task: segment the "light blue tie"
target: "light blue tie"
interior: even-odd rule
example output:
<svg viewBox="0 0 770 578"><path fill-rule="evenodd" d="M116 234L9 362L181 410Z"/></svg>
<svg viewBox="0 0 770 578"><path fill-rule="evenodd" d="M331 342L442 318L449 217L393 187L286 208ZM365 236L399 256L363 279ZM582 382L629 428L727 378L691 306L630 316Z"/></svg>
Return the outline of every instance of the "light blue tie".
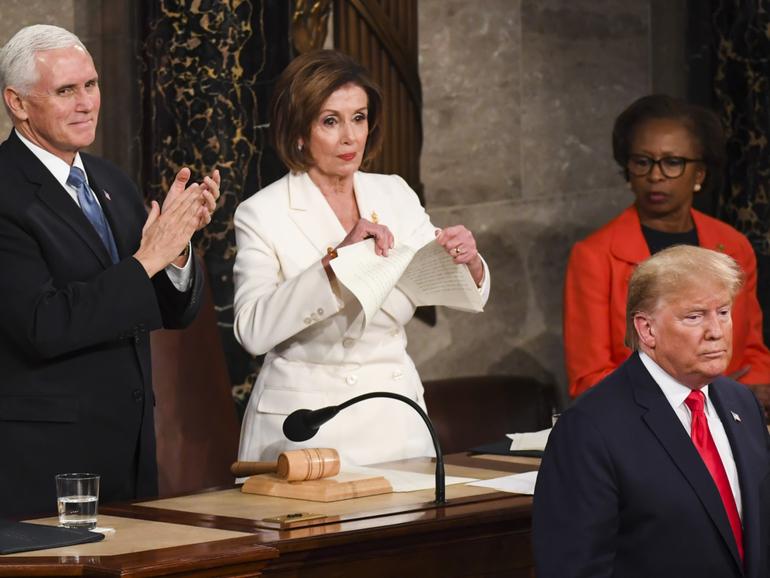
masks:
<svg viewBox="0 0 770 578"><path fill-rule="evenodd" d="M85 181L85 176L82 170L78 167L72 166L66 183L77 190L77 197L82 211L91 223L101 239L109 253L113 263L117 263L119 259L115 241L108 223L100 206L97 201L93 192Z"/></svg>

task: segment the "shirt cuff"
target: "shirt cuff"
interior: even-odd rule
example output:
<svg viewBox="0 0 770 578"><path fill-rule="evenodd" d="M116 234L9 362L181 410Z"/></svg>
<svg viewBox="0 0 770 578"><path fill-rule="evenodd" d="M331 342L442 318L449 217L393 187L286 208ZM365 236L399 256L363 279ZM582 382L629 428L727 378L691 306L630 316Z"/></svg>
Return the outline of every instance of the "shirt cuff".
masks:
<svg viewBox="0 0 770 578"><path fill-rule="evenodd" d="M479 292L481 295L482 303L486 304L489 297L491 285L490 272L487 263L480 254L479 256L481 259L483 267L483 276L482 283L481 287L478 287Z"/></svg>
<svg viewBox="0 0 770 578"><path fill-rule="evenodd" d="M185 292L189 290L192 284L192 271L193 253L191 243L188 241L188 257L184 267L179 267L172 263L165 267L165 271L169 279L176 289L181 292Z"/></svg>

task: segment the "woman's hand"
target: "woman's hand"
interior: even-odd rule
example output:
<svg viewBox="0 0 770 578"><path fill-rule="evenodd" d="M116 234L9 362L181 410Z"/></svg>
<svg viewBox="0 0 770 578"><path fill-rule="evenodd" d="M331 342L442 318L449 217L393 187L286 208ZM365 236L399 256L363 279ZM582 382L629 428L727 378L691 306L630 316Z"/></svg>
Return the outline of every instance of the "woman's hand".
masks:
<svg viewBox="0 0 770 578"><path fill-rule="evenodd" d="M357 222L353 228L338 246L336 249L357 243L368 238L374 238L374 242L375 253L380 256L387 256L389 250L393 248L394 238L387 226L373 223L363 218Z"/></svg>
<svg viewBox="0 0 770 578"><path fill-rule="evenodd" d="M481 286L484 272L483 264L477 250L475 239L470 231L462 225L454 225L443 229L437 230L436 234L438 243L442 246L453 259L456 264L463 264L467 265L477 286Z"/></svg>
<svg viewBox="0 0 770 578"><path fill-rule="evenodd" d="M374 249L376 254L380 256L387 256L389 250L393 248L394 238L387 226L376 224L362 218L354 226L343 240L333 251L333 255L330 253L322 258L322 263L330 279L334 278L329 264L330 260L335 256L337 249L359 242L368 238L374 238Z"/></svg>

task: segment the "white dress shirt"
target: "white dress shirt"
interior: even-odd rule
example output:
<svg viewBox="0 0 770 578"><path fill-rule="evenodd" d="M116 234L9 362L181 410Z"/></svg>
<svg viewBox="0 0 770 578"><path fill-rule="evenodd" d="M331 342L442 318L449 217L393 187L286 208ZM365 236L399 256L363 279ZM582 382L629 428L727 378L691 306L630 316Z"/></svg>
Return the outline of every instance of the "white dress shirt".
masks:
<svg viewBox="0 0 770 578"><path fill-rule="evenodd" d="M76 189L67 184L71 167L62 159L25 138L19 131L14 131L24 145L33 153L63 187L76 204L80 207ZM190 288L192 281L192 259L188 258L184 267L179 267L172 263L165 267L165 271L175 288L181 292L185 292ZM78 151L75 156L72 166L80 168L85 176L86 182L88 184L88 176ZM101 206L97 195L93 195L97 203ZM192 255L192 249L189 245L189 255Z"/></svg>
<svg viewBox="0 0 770 578"><path fill-rule="evenodd" d="M704 409L709 429L725 469L735 501L738 512L742 519L742 507L741 494L738 473L730 444L723 425L709 397L709 384L701 388L705 396ZM640 352L640 359L665 396L688 434L691 435L692 413L684 402L692 390L674 379L645 353Z"/></svg>

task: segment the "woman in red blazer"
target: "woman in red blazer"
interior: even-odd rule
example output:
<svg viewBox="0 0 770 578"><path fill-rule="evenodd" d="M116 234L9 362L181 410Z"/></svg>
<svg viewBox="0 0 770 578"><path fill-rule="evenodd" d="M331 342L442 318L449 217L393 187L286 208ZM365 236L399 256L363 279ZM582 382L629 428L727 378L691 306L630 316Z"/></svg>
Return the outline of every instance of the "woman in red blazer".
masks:
<svg viewBox="0 0 770 578"><path fill-rule="evenodd" d="M626 297L629 278L635 266L655 252L674 244L695 244L727 253L741 265L745 274L744 288L733 305L733 356L727 373L752 387L767 408L770 402L770 354L762 339L762 313L756 297L756 259L749 241L735 229L692 208L694 194L701 190L712 190L719 186L724 162L724 139L719 121L712 112L663 95L652 95L637 100L617 118L613 132L613 153L624 174L635 197L634 204L609 223L573 247L568 264L564 295L564 343L570 395L574 397L596 384L631 355L624 342L626 331Z"/></svg>

